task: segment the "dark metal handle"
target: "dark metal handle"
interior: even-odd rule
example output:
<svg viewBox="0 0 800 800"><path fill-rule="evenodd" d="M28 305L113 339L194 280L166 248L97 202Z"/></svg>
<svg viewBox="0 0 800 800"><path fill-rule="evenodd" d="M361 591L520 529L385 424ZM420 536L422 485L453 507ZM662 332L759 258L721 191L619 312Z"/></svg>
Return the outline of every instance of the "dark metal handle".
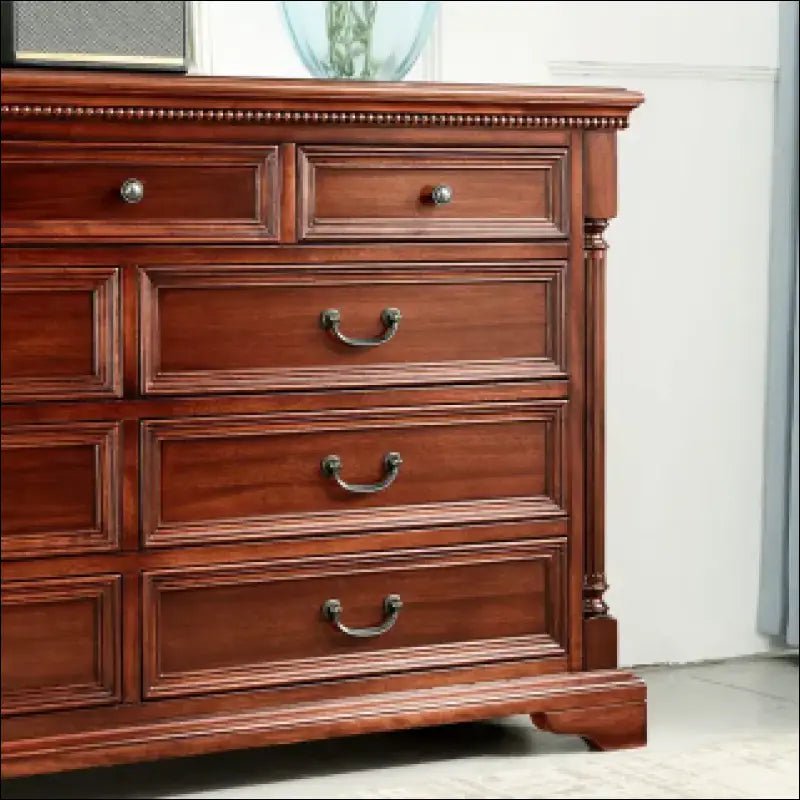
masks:
<svg viewBox="0 0 800 800"><path fill-rule="evenodd" d="M386 474L381 481L371 484L351 484L341 478L342 461L338 455L332 454L322 459L321 466L322 472L326 477L333 478L341 488L351 493L366 494L379 492L389 487L394 481L398 475L403 460L398 452L388 452L384 459Z"/></svg>
<svg viewBox="0 0 800 800"><path fill-rule="evenodd" d="M124 180L120 187L120 195L125 202L131 204L137 204L143 199L144 193L144 185L141 180L134 178Z"/></svg>
<svg viewBox="0 0 800 800"><path fill-rule="evenodd" d="M381 624L373 627L353 628L343 624L340 620L343 609L342 603L337 599L327 599L322 607L322 613L324 618L329 621L340 631L349 636L357 638L370 638L382 635L391 629L395 625L404 603L398 594L391 594L384 597L383 606L385 618Z"/></svg>
<svg viewBox="0 0 800 800"><path fill-rule="evenodd" d="M353 347L369 347L381 345L389 341L397 332L402 315L398 308L385 308L381 313L381 320L384 326L384 332L377 337L369 339L350 337L343 334L340 329L341 315L339 309L328 309L322 312L320 316L321 325L323 329L331 331L340 342Z"/></svg>
<svg viewBox="0 0 800 800"><path fill-rule="evenodd" d="M444 205L450 203L453 198L453 191L451 187L447 185L442 184L434 186L430 193L430 201L435 205Z"/></svg>

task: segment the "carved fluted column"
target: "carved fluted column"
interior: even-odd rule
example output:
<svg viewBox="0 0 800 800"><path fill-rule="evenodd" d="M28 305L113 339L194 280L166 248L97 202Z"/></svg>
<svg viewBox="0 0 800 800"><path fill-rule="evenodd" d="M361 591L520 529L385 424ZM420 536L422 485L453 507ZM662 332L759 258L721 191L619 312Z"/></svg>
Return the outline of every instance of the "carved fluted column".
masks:
<svg viewBox="0 0 800 800"><path fill-rule="evenodd" d="M609 132L590 132L584 136L583 166L584 182L584 254L586 297L586 412L585 421L586 443L586 497L583 600L584 610L584 668L589 669L613 668L617 663L617 623L611 615L604 596L608 586L605 559L606 534L605 529L605 348L606 313L605 308L607 244L604 234L609 222L617 214L616 167L616 134Z"/></svg>
<svg viewBox="0 0 800 800"><path fill-rule="evenodd" d="M586 460L587 492L586 526L588 534L586 539L584 581L584 615L590 617L607 616L609 611L603 595L608 587L605 571L605 297L607 244L604 235L609 219L586 218L584 228L584 253L587 293L587 348L586 352L587 388L586 392L587 406L586 426L587 436Z"/></svg>

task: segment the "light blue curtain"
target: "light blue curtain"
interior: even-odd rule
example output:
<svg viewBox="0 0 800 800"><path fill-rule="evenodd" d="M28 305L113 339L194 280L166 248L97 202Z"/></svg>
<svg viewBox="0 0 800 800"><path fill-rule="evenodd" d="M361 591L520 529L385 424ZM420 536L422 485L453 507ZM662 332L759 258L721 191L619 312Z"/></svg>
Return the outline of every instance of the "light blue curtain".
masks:
<svg viewBox="0 0 800 800"><path fill-rule="evenodd" d="M798 528L798 486L800 479L798 468L798 303L798 112L798 3L784 0L780 5L780 50L776 100L774 165L770 262L770 309L765 441L764 521L758 623L760 632L777 637L790 646L798 647Z"/></svg>

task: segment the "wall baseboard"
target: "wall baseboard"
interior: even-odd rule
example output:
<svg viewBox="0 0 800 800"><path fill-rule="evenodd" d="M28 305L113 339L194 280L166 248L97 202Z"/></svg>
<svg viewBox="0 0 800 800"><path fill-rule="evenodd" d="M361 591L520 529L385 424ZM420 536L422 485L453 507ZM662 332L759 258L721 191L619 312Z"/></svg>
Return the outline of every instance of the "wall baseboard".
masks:
<svg viewBox="0 0 800 800"><path fill-rule="evenodd" d="M670 668L699 667L725 663L772 660L798 660L798 649L776 644L775 649L764 651L758 651L751 654L737 655L717 658L699 659L688 661L665 661L641 663L621 666L620 668L633 670L655 668Z"/></svg>

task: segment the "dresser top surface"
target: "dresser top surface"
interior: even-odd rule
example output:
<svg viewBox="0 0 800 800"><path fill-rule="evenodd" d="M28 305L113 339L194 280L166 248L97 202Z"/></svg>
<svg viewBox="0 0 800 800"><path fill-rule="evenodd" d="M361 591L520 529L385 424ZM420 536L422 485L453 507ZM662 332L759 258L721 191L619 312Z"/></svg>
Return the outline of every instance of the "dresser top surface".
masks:
<svg viewBox="0 0 800 800"><path fill-rule="evenodd" d="M251 111L407 114L545 116L579 119L602 117L615 120L613 127L625 127L629 113L645 99L640 93L619 88L477 84L421 83L409 82L397 83L216 77L105 72L54 71L15 69L2 72L3 115L21 114L30 105L45 106L36 115L48 115L48 109L62 108L149 109L197 110L243 112Z"/></svg>

